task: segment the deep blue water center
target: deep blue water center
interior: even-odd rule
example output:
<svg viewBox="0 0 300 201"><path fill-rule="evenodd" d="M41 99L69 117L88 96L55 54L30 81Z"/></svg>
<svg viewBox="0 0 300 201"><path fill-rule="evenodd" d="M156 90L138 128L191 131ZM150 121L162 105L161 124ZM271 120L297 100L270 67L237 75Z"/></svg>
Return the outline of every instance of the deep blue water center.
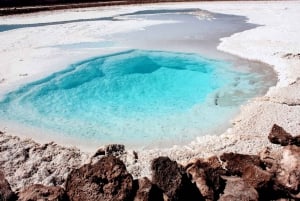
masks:
<svg viewBox="0 0 300 201"><path fill-rule="evenodd" d="M257 73L241 72L233 69L231 63L223 61L208 59L195 54L159 51L132 50L104 56L88 60L72 65L68 68L36 82L28 84L16 91L9 93L0 103L0 113L1 119L17 121L18 123L65 135L79 139L86 139L103 143L120 143L148 145L156 141L169 142L190 141L201 133L223 121L230 115L232 108L237 106L254 95L261 86L262 75Z"/></svg>

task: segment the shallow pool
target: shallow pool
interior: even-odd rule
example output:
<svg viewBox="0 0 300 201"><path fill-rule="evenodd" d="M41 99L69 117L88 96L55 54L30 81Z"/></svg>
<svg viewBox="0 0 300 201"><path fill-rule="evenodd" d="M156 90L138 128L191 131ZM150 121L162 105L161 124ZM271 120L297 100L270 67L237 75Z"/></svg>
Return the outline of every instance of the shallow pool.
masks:
<svg viewBox="0 0 300 201"><path fill-rule="evenodd" d="M266 92L276 81L275 75L271 68L261 63L245 60L217 51L216 47L221 37L229 36L235 32L252 28L257 25L245 23L245 17L210 13L197 9L187 9L183 10L167 10L145 11L119 15L108 18L91 19L85 21L110 20L133 20L131 19L165 21L166 23L146 27L142 30L109 35L98 41L73 43L67 44L53 44L52 46L39 48L58 48L68 52L82 52L98 50L100 56L92 58L67 66L65 70L52 74L40 80L28 84L7 94L0 102L0 120L1 124L30 136L34 131L39 138L60 139L76 139L74 144L89 146L98 146L110 143L121 143L136 147L165 147L177 144L185 144L200 136L223 133L230 125L230 120L238 112L241 105L250 99ZM27 27L48 26L59 25L60 21L54 23L32 24ZM63 21L60 23L78 23L86 20ZM104 49L115 53L109 54L100 54ZM15 25L9 27L24 29L27 25L19 26ZM121 52L113 49L123 49Z"/></svg>

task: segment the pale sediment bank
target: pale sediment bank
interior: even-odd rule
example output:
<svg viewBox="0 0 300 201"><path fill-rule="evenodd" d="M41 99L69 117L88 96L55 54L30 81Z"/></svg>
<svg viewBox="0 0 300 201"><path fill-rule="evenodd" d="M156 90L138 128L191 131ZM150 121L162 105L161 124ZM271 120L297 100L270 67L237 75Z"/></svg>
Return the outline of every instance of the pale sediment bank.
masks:
<svg viewBox="0 0 300 201"><path fill-rule="evenodd" d="M298 79L300 75L300 60L299 56L300 50L300 43L299 39L300 31L298 24L300 5L298 1L277 1L273 2L216 2L148 5L144 8L199 8L214 12L247 16L250 22L264 25L223 39L218 49L246 58L261 61L273 66L279 76L279 83L270 89L264 97L257 98L243 106L240 113L233 121L232 127L225 133L219 136L204 136L185 146L176 146L166 149L138 150L138 161L135 163L133 151L127 150L128 155L124 159L129 171L135 176L150 175L149 161L158 156L167 155L172 159L184 164L193 158L200 157L206 157L224 152L234 152L255 154L266 146L273 146L267 141L267 136L273 124L277 124L283 127L290 133L296 134L300 129L300 95L299 91L300 83ZM13 174L17 172L24 174L32 169L35 165L33 157L22 160L18 157L23 157L23 150L29 149L29 153L33 154L35 143L21 140L7 135L1 135L1 151L5 157L1 159L1 166L5 171L7 177L13 188L17 189L32 182L48 184L52 184L50 178L56 176L51 174L41 173L45 169L39 166L38 171L34 172L28 177ZM34 53L30 51L26 52L30 48L24 49L13 42L11 48L18 47L14 52L1 49L1 56L4 63L8 68L0 71L0 80L4 80L1 85L5 87L14 86L7 83L15 83L21 81L13 79L23 73L31 73L38 77L48 73L34 68L35 59L29 61L27 69L22 69L18 63L13 58L22 58ZM66 162L63 166L78 167L83 163L88 161L90 154L77 151L76 162ZM57 146L49 146L49 154L58 150L59 154L51 158L54 165L56 158L60 158L64 153L68 153L70 149ZM62 52L44 52L39 49L40 53L33 54L40 59L44 55L58 55ZM6 16L2 22L8 24L15 20L20 23L23 19L17 16L11 20ZM72 12L58 14L65 18L72 17ZM61 68L65 66L60 60L52 62ZM7 40L4 44L9 43L16 37L22 37L12 33L12 38ZM115 7L108 12L117 13L119 8ZM42 14L36 14L36 21L41 20ZM21 155L12 156L11 153L21 151ZM67 170L63 170L56 175L66 174ZM130 27L130 23L126 25L121 25L124 29ZM89 15L98 13L93 9ZM62 166L56 166L57 169L63 169ZM129 6L130 9L134 10L135 6ZM114 30L109 30L104 30L110 33ZM75 61L74 57L68 61ZM89 56L97 53L91 52ZM84 12L78 14L84 16ZM73 38L67 38L70 42ZM48 164L46 159L44 165Z"/></svg>

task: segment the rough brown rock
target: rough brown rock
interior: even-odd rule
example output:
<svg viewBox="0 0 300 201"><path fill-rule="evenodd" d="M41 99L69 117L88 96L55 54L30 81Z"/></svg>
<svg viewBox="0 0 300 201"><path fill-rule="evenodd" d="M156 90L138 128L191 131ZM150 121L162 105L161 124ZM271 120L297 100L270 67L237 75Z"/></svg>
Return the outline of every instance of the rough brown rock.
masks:
<svg viewBox="0 0 300 201"><path fill-rule="evenodd" d="M223 169L221 164L219 160L216 156L214 156L207 159L200 159L195 162L191 164L187 165L186 170L187 172L191 177L192 182L195 183L205 200L215 200L218 198L220 191L221 193L224 189L224 185L225 187L224 181L220 176L226 174L226 170Z"/></svg>
<svg viewBox="0 0 300 201"><path fill-rule="evenodd" d="M227 170L227 174L233 176L237 175L238 176L242 177L243 180L249 185L253 187L260 192L265 190L265 189L269 187L269 183L271 182L273 174L261 168L261 163L262 163L259 156L253 155L247 155L231 153L225 153L220 157L223 162L224 160L224 165Z"/></svg>
<svg viewBox="0 0 300 201"><path fill-rule="evenodd" d="M223 177L226 181L226 185L225 187L224 194L220 196L220 197L219 201L257 201L258 199L258 194L256 190L251 186L245 182L244 181L242 178L238 177Z"/></svg>
<svg viewBox="0 0 300 201"><path fill-rule="evenodd" d="M11 201L16 200L16 196L14 192L12 190L9 183L8 182L5 178L4 174L0 170L0 201Z"/></svg>
<svg viewBox="0 0 300 201"><path fill-rule="evenodd" d="M228 170L228 174L231 175L236 175L241 176L246 169L250 165L259 166L260 164L260 160L259 156L253 155L248 155L233 153L225 153L221 155L220 158L223 163L224 168Z"/></svg>
<svg viewBox="0 0 300 201"><path fill-rule="evenodd" d="M91 164L87 164L78 169L72 171L68 177L66 184L66 190L69 197L71 201L83 201L81 200L90 201L98 200L105 201L122 201L131 200L132 198L133 180L132 176L128 173L124 164L122 161L112 156L108 156L102 158L96 163L92 165Z"/></svg>
<svg viewBox="0 0 300 201"><path fill-rule="evenodd" d="M283 145L281 146L286 146L290 144L292 140L292 135L287 132L281 127L275 124L274 124L272 128L270 133L269 134L268 139L269 139L271 143L278 144Z"/></svg>
<svg viewBox="0 0 300 201"><path fill-rule="evenodd" d="M167 157L158 157L152 161L151 167L152 171L152 182L158 186L167 196L169 201L174 201L187 200L191 201L196 200L203 200L203 198L195 185L191 183L182 167L179 167L176 161L172 161Z"/></svg>
<svg viewBox="0 0 300 201"><path fill-rule="evenodd" d="M272 177L272 174L264 170L257 166L251 165L250 165L246 167L242 175L242 177L246 183L247 183L256 189L264 188L270 181Z"/></svg>
<svg viewBox="0 0 300 201"><path fill-rule="evenodd" d="M20 192L18 201L68 201L68 198L63 188L56 186L45 186L40 184L37 184L27 187Z"/></svg>
<svg viewBox="0 0 300 201"><path fill-rule="evenodd" d="M283 188L287 193L290 196L294 198L300 199L300 147L294 145L290 145L283 148L282 155L280 162L279 160L279 166L276 173L275 183L279 188Z"/></svg>
<svg viewBox="0 0 300 201"><path fill-rule="evenodd" d="M145 177L135 181L137 183L137 187L138 189L135 196L134 201L163 201L163 195L162 190L160 190L157 186L152 184L150 180L147 178Z"/></svg>

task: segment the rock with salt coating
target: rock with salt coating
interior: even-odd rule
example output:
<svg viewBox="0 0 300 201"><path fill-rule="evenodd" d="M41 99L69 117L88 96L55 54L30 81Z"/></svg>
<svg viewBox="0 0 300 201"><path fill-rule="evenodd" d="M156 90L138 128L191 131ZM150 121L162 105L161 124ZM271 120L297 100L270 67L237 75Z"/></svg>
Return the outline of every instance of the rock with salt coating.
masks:
<svg viewBox="0 0 300 201"><path fill-rule="evenodd" d="M9 183L8 182L5 178L4 174L0 170L0 201L11 201L16 200L16 196L14 192L12 190Z"/></svg>
<svg viewBox="0 0 300 201"><path fill-rule="evenodd" d="M93 201L97 200L106 201L123 201L132 200L133 188L133 180L132 176L128 173L124 164L122 161L112 156L108 156L102 158L94 164L87 164L78 169L73 170L70 174L67 179L66 186L66 190L70 200L73 201Z"/></svg>
<svg viewBox="0 0 300 201"><path fill-rule="evenodd" d="M258 192L251 186L245 182L244 181L242 178L238 177L223 177L225 176L221 177L226 180L226 185L224 190L224 194L220 196L219 201L257 201L258 199Z"/></svg>
<svg viewBox="0 0 300 201"><path fill-rule="evenodd" d="M179 166L176 161L172 161L167 157L158 157L152 161L151 167L152 173L152 182L157 185L161 189L162 189L167 198L168 201L178 201L189 200L189 201L204 200L200 193L195 184L191 183L182 167Z"/></svg>
<svg viewBox="0 0 300 201"><path fill-rule="evenodd" d="M45 186L40 184L37 184L27 187L20 192L18 201L68 201L68 198L63 188L56 186Z"/></svg>
<svg viewBox="0 0 300 201"><path fill-rule="evenodd" d="M6 178L9 182L11 187L14 191L18 192L26 186L33 184L43 184L49 186L55 186L64 185L68 174L74 168L78 168L84 164L89 160L89 154L81 152L78 148L68 148L60 146L54 143L39 144L31 140L26 139L24 140L10 135L2 134L0 137L0 145L1 167L5 170Z"/></svg>

